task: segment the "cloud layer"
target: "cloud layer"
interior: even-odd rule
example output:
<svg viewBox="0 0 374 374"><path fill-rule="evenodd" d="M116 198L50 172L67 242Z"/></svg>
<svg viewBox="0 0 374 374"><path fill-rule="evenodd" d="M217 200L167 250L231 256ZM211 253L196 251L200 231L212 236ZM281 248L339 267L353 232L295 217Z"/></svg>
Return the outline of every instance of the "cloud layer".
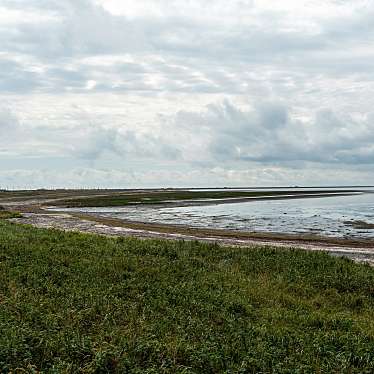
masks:
<svg viewBox="0 0 374 374"><path fill-rule="evenodd" d="M69 184L90 186L165 185L240 185L324 183L323 172L330 183L368 183L374 175L374 120L373 70L374 4L369 1L285 1L281 4L268 0L235 0L231 1L131 0L3 0L0 5L0 182L14 186L65 185L58 176L69 175Z"/></svg>

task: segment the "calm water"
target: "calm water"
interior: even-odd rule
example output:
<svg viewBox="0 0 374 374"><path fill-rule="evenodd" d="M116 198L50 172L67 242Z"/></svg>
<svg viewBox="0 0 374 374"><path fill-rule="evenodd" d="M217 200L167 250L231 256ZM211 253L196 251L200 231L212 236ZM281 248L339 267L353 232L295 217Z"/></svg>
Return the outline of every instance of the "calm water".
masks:
<svg viewBox="0 0 374 374"><path fill-rule="evenodd" d="M251 232L312 233L321 235L339 237L374 238L374 230L366 229L357 229L344 222L352 220L358 220L374 224L374 193L367 193L351 196L339 196L305 199L279 200L270 200L214 205L154 208L141 206L126 207L70 209L94 213L99 215L145 222L156 222L170 224L179 224L197 227L239 230Z"/></svg>

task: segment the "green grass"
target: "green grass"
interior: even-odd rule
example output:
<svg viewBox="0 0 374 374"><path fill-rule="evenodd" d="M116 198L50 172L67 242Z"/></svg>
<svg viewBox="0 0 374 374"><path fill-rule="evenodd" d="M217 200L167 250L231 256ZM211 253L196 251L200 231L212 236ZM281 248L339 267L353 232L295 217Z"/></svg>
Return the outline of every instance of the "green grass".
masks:
<svg viewBox="0 0 374 374"><path fill-rule="evenodd" d="M91 373L310 373L372 373L374 369L374 269L321 253L265 248L223 248L216 245L193 242L108 238L91 235L33 228L0 221L0 372Z"/></svg>
<svg viewBox="0 0 374 374"><path fill-rule="evenodd" d="M74 207L91 207L114 206L122 206L134 204L153 204L177 201L182 200L207 199L224 199L257 197L278 196L293 194L294 195L317 194L315 195L335 193L338 191L321 190L305 191L289 191L285 190L265 191L197 191L175 190L173 191L148 191L124 192L121 193L115 192L106 196L91 196L80 198L73 197L66 199L62 199L53 203L55 205ZM341 193L350 193L356 191L350 190L340 190Z"/></svg>
<svg viewBox="0 0 374 374"><path fill-rule="evenodd" d="M22 215L20 213L11 211L4 210L0 209L0 219L20 218Z"/></svg>

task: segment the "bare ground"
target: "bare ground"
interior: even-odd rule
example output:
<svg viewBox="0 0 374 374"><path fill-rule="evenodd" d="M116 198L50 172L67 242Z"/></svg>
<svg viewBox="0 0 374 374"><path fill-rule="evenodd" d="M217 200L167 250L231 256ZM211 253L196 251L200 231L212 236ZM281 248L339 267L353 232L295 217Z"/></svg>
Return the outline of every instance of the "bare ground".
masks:
<svg viewBox="0 0 374 374"><path fill-rule="evenodd" d="M11 219L15 222L45 228L53 228L71 231L76 231L113 236L132 236L140 238L151 238L187 240L195 240L218 243L223 245L248 247L262 245L280 247L278 248L293 247L308 250L316 250L325 251L337 256L345 256L357 261L364 262L374 265L374 240L354 240L322 237L310 235L289 235L274 233L249 233L237 231L210 229L201 229L178 225L168 225L137 222L100 217L88 214L74 213L52 212L45 210L45 204L52 205L54 201L61 199L62 195L66 197L66 192L53 194L41 194L37 196L30 196L26 198L17 196L10 198L0 198L0 204L10 209L22 212L23 217ZM75 191L74 197L85 195L80 191ZM104 193L90 193L90 196L102 196ZM126 191L126 193L139 193L139 191Z"/></svg>
<svg viewBox="0 0 374 374"><path fill-rule="evenodd" d="M75 215L63 213L23 213L23 217L12 219L13 222L32 225L36 227L45 228L54 228L69 231L77 231L102 235L115 236L131 236L141 238L154 238L180 240L195 240L218 243L222 245L248 247L261 245L268 246L273 246L281 248L292 247L308 250L316 250L325 251L337 256L346 256L356 261L369 263L374 266L374 243L367 241L362 242L354 241L342 241L329 240L325 238L308 239L304 237L290 236L278 236L249 234L237 232L226 232L219 230L198 230L169 227L169 230L160 230L160 227L144 224L129 224L117 222L112 222L115 220L103 220L98 217Z"/></svg>

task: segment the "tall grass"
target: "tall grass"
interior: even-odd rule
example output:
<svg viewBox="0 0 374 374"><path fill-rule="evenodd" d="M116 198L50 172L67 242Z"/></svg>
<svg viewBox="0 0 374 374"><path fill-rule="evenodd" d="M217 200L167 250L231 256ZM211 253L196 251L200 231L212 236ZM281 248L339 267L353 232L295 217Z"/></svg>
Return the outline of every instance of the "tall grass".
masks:
<svg viewBox="0 0 374 374"><path fill-rule="evenodd" d="M367 266L355 264L346 259L334 258L326 254L268 248L225 248L212 244L193 242L108 238L91 235L33 228L0 221L0 372L26 372L69 373L259 373L271 372L286 373L332 372L367 373L374 372L374 270Z"/></svg>

